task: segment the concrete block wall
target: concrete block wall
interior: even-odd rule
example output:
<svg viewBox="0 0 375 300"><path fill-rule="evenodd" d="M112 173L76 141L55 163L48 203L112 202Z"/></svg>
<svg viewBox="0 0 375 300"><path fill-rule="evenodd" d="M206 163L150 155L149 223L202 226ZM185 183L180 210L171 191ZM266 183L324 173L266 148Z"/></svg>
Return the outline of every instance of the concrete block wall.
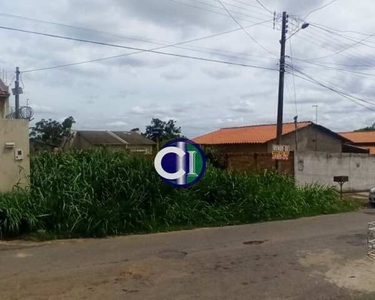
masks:
<svg viewBox="0 0 375 300"><path fill-rule="evenodd" d="M18 183L23 187L27 186L29 183L28 177L30 173L29 141L29 120L16 120L0 119L0 192L8 192L12 190L14 186ZM15 150L20 149L23 151L23 160L15 160ZM14 143L14 148L6 148L6 143Z"/></svg>
<svg viewBox="0 0 375 300"><path fill-rule="evenodd" d="M275 162L272 158L272 153L227 153L225 157L228 168L246 172L253 172L265 170L275 170ZM281 161L281 165L282 173L286 174L293 175L294 171L293 153L291 153L288 160Z"/></svg>
<svg viewBox="0 0 375 300"><path fill-rule="evenodd" d="M343 185L343 191L367 191L373 187L375 187L375 155L364 154L346 153L312 152L300 152L295 154L295 175L296 181L300 184L319 182L320 183L325 184L339 188L338 184L333 182L333 176L349 176L349 181Z"/></svg>

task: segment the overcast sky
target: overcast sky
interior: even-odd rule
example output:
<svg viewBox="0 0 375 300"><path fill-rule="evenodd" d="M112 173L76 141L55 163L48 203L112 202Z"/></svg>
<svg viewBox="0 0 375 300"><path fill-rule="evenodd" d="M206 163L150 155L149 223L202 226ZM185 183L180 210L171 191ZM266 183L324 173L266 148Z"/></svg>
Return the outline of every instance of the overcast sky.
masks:
<svg viewBox="0 0 375 300"><path fill-rule="evenodd" d="M145 128L153 116L162 119L175 119L185 135L192 137L223 127L276 122L278 81L277 71L207 62L144 52L125 57L69 67L22 74L24 93L21 97L21 104L26 104L27 98L35 111L35 119L50 118L60 120L71 115L78 121L74 129L98 129L129 130L134 127ZM36 0L28 1L14 0L1 3L0 25L145 49L154 48L239 29L230 33L174 47L165 48L160 51L268 68L277 70L280 47L280 19L273 30L273 14L264 9L254 0L222 0L223 4L243 27L247 27L248 36L216 0L87 0ZM375 88L373 81L373 67L365 66L374 62L373 57L375 38L353 33L334 32L347 38L331 34L316 27L321 25L344 31L349 30L375 34L375 5L369 0L340 0L311 14L305 21L315 25L299 31L287 43L287 55L291 55L291 44L295 67L317 80L368 101L372 101ZM23 71L125 54L135 51L28 34L0 29L0 68L7 72L7 84L11 81L16 65ZM319 107L319 123L335 131L348 131L375 123L374 112L317 85L295 77L296 104L294 100L293 76L286 73L284 121L291 122L297 113L300 121L315 120L315 104ZM326 4L330 0L289 1L261 0L267 8L278 13L286 10L290 16L289 36L301 25L296 19L303 19L309 12ZM89 30L61 26L3 15L10 14L85 28ZM375 109L374 105L356 100L360 103ZM297 61L310 59L310 63ZM352 72L366 73L370 75L357 74ZM268 21L259 25L253 24Z"/></svg>

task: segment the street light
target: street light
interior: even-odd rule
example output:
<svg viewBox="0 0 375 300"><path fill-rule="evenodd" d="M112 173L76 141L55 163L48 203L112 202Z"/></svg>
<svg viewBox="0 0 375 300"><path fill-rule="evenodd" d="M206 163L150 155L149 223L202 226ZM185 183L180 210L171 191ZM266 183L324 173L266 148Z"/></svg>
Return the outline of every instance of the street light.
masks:
<svg viewBox="0 0 375 300"><path fill-rule="evenodd" d="M311 24L304 22L301 27L297 30L291 35L287 38L287 40L289 39L298 32L302 29L305 29Z"/></svg>

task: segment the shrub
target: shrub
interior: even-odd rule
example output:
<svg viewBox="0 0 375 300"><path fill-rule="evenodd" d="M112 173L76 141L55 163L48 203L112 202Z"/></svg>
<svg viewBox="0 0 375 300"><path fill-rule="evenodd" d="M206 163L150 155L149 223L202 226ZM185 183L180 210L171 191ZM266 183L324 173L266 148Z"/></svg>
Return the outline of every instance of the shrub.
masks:
<svg viewBox="0 0 375 300"><path fill-rule="evenodd" d="M24 232L43 231L62 237L93 237L140 232L148 232L198 226L224 225L294 218L302 216L351 210L356 208L353 203L340 201L337 192L329 188L315 184L297 188L293 178L269 172L249 175L232 171L225 171L209 166L205 175L199 183L187 189L175 189L163 183L154 170L152 161L143 157L129 155L122 152L109 152L102 150L89 150L55 154L44 153L31 159L31 180L30 191L17 189L12 193L0 195L0 235L17 235Z"/></svg>

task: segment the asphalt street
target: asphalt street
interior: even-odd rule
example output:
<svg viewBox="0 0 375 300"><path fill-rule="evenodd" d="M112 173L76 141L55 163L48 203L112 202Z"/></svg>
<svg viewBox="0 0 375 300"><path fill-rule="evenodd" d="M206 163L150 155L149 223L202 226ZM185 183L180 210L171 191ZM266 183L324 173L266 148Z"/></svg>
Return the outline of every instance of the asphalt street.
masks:
<svg viewBox="0 0 375 300"><path fill-rule="evenodd" d="M47 242L34 242L20 241L0 242L0 299L159 299L315 299L375 299L375 261L368 257L366 241L367 223L375 220L375 210L363 210L358 212L314 217L295 220L216 228L209 228L158 234L128 236L102 239L63 240Z"/></svg>

